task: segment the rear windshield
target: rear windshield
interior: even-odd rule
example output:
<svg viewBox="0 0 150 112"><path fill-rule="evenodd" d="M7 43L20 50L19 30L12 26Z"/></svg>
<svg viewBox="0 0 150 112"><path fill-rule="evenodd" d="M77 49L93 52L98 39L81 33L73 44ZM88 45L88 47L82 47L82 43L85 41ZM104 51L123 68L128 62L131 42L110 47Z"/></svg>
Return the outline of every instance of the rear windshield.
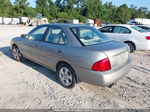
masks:
<svg viewBox="0 0 150 112"><path fill-rule="evenodd" d="M98 44L106 42L111 41L107 36L103 34L98 30L94 28L90 27L75 27L71 28L71 30L75 36L79 39L79 41L83 43L85 46Z"/></svg>
<svg viewBox="0 0 150 112"><path fill-rule="evenodd" d="M130 28L132 28L137 31L142 33L147 32L147 31L137 26L133 26Z"/></svg>

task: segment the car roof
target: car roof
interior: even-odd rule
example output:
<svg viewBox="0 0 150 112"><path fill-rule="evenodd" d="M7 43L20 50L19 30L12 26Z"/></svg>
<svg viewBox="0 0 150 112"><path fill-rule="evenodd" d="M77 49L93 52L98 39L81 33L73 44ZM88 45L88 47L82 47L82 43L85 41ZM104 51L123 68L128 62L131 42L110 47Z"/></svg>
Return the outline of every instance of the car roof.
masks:
<svg viewBox="0 0 150 112"><path fill-rule="evenodd" d="M51 23L49 24L44 24L39 26L43 26L44 25L51 26L49 25L56 26L69 27L69 28L72 27L80 27L78 26L86 27L90 27L90 26L82 24L70 24L58 23Z"/></svg>
<svg viewBox="0 0 150 112"><path fill-rule="evenodd" d="M130 28L131 26L135 26L134 25L124 24L109 24L105 26L122 26Z"/></svg>
<svg viewBox="0 0 150 112"><path fill-rule="evenodd" d="M150 25L135 25L138 26L149 27L150 29Z"/></svg>

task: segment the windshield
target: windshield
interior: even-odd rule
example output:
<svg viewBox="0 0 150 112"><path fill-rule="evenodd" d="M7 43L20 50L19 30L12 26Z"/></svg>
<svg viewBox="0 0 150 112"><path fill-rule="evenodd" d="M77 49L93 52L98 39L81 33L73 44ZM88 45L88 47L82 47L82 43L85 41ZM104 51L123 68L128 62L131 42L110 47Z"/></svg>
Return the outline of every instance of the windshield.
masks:
<svg viewBox="0 0 150 112"><path fill-rule="evenodd" d="M142 33L147 32L147 31L137 26L133 26L130 28L132 28L137 31Z"/></svg>
<svg viewBox="0 0 150 112"><path fill-rule="evenodd" d="M89 45L93 45L102 43L106 42L111 41L107 36L101 33L101 32L94 28L90 27L73 27L75 28L71 28L71 30L73 33L84 45L88 46Z"/></svg>

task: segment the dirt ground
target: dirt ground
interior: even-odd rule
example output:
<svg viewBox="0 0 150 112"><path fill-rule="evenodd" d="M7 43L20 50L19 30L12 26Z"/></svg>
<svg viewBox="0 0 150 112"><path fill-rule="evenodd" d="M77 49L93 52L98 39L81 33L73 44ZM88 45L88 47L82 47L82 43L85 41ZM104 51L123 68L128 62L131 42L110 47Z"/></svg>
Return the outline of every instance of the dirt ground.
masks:
<svg viewBox="0 0 150 112"><path fill-rule="evenodd" d="M132 71L120 80L111 88L94 86L86 83L82 83L76 84L75 88L71 89L66 89L61 86L58 81L56 74L52 71L28 60L20 63L13 60L9 49L10 41L13 37L29 32L33 27L13 26L4 26L0 25L0 108L5 109L128 109L126 108L133 109L150 109L150 51L137 51L131 55L133 63Z"/></svg>

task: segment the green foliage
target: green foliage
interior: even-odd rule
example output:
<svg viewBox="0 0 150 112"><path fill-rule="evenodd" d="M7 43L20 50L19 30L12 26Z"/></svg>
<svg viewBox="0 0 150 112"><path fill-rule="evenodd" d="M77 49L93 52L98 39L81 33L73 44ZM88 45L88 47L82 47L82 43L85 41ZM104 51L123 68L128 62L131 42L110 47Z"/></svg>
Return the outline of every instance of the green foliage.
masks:
<svg viewBox="0 0 150 112"><path fill-rule="evenodd" d="M12 5L10 1L11 0L0 0L0 16L11 17Z"/></svg>
<svg viewBox="0 0 150 112"><path fill-rule="evenodd" d="M49 17L48 7L47 2L47 0L37 0L36 3L36 12L39 13L43 14L44 17Z"/></svg>
<svg viewBox="0 0 150 112"><path fill-rule="evenodd" d="M42 14L44 18L45 17L50 19L49 20L55 19L57 16L57 9L54 2L51 1L53 0L37 0L36 3L37 4L36 7L36 12Z"/></svg>
<svg viewBox="0 0 150 112"><path fill-rule="evenodd" d="M29 7L29 2L28 4L27 0L15 0L13 8L13 11L12 16L17 16L15 17L22 16L33 17L34 16L36 12L35 11L32 7Z"/></svg>
<svg viewBox="0 0 150 112"><path fill-rule="evenodd" d="M28 2L26 1L28 0L15 0L14 4L11 3L10 0L0 0L0 16L11 17L25 16L30 17L35 17L35 15L39 13L43 15L43 17L45 17L49 19L50 21L56 19L60 19L62 18L70 20L73 19L78 19L82 22L84 22L87 18L92 19L96 19L94 18L100 19L104 22L117 23L125 23L131 19L138 18L149 18L150 20L150 12L147 8L143 7L137 8L136 6L132 5L129 7L125 4L121 5L122 6L117 7L112 4L112 2L108 2L104 4L103 5L101 0L55 0L55 3L54 0L36 0L36 8L34 8L30 7Z"/></svg>
<svg viewBox="0 0 150 112"><path fill-rule="evenodd" d="M148 18L150 19L150 12L148 12L147 17Z"/></svg>
<svg viewBox="0 0 150 112"><path fill-rule="evenodd" d="M90 0L85 0L85 7L84 7L82 12L83 16L87 17L88 18L100 18L101 16L101 12L102 14L101 10L102 4L100 0L92 0L88 1Z"/></svg>
<svg viewBox="0 0 150 112"><path fill-rule="evenodd" d="M115 7L112 3L112 2L107 3L109 2L107 2L103 5L105 6L107 11L105 12L107 12L106 17L104 20L106 22L114 23L116 21L114 19L116 14L117 8L118 7Z"/></svg>
<svg viewBox="0 0 150 112"><path fill-rule="evenodd" d="M117 13L115 17L115 22L121 23L125 23L130 20L131 16L130 11L127 5L125 4L121 5L117 10L116 13Z"/></svg>
<svg viewBox="0 0 150 112"><path fill-rule="evenodd" d="M48 0L49 7L48 5L49 14L51 17L51 19L55 19L57 16L57 10L56 5L51 1L53 0Z"/></svg>
<svg viewBox="0 0 150 112"><path fill-rule="evenodd" d="M138 17L141 18L145 18L147 13L148 13L148 9L144 7L140 7L137 12L138 13Z"/></svg>

